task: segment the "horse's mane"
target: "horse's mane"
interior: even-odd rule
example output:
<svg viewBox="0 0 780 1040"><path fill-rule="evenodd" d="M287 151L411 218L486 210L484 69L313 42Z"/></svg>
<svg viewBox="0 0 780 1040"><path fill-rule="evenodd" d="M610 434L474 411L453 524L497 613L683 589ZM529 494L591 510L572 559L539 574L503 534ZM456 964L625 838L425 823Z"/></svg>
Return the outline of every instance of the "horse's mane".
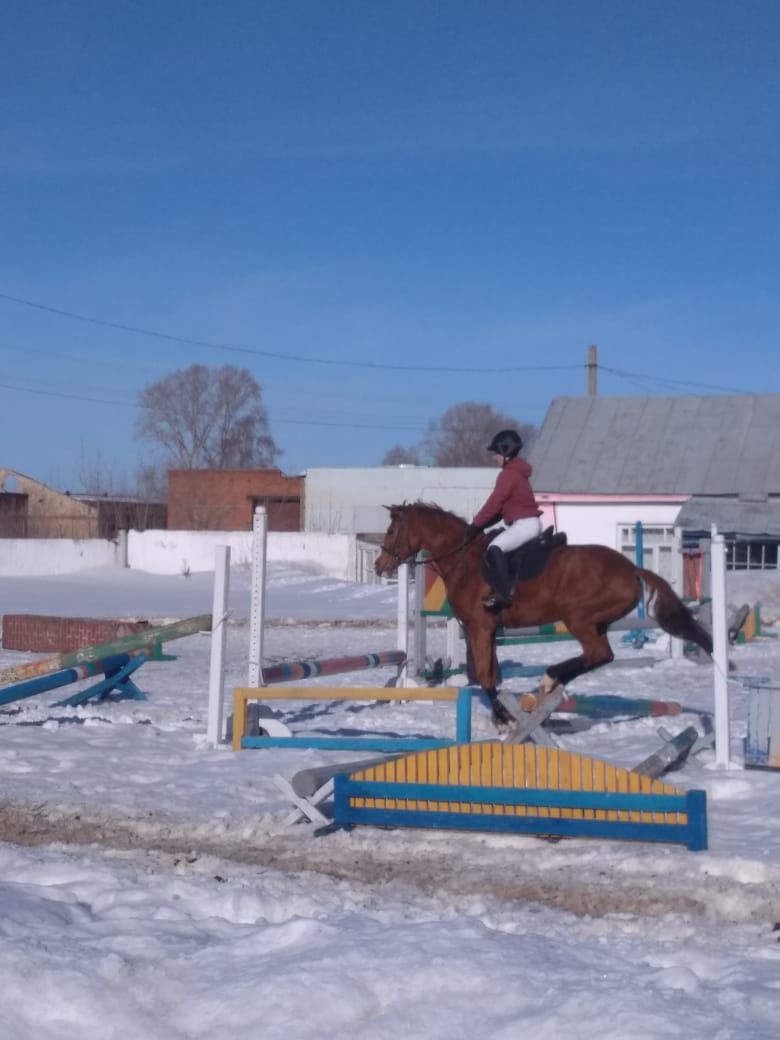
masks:
<svg viewBox="0 0 780 1040"><path fill-rule="evenodd" d="M452 512L447 510L435 503L430 503L419 500L411 503L404 503L402 508L407 509L414 509L425 513L431 520L440 522L457 521L459 524L468 522L462 517Z"/></svg>

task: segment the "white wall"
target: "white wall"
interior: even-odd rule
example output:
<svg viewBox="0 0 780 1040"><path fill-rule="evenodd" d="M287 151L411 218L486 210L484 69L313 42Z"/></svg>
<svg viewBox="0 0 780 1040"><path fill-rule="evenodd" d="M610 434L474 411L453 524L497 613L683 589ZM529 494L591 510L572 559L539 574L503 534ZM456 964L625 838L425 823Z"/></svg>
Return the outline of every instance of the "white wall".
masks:
<svg viewBox="0 0 780 1040"><path fill-rule="evenodd" d="M213 571L216 545L229 545L231 549L231 566L250 565L252 550L252 532L196 532L157 530L141 532L131 531L128 537L128 566L133 569L163 574L205 571ZM326 535L318 533L290 532L269 532L267 539L267 558L269 562L278 561L309 564L318 567L331 576L343 578L353 578L355 565L355 538L345 535Z"/></svg>
<svg viewBox="0 0 780 1040"><path fill-rule="evenodd" d="M304 525L306 532L380 533L386 530L390 519L384 506L419 500L435 503L469 520L482 505L495 484L498 473L497 467L446 468L419 466L389 466L357 468L313 468L306 471Z"/></svg>
<svg viewBox="0 0 780 1040"><path fill-rule="evenodd" d="M129 568L157 574L172 574L214 570L215 545L230 545L232 566L251 564L252 532L197 532L152 530L143 532L129 531L127 541L127 564ZM0 577L64 574L101 566L122 566L122 550L112 541L101 540L39 539L0 539ZM270 532L267 541L268 561L296 562L312 565L332 577L355 580L356 541L353 536L290 532Z"/></svg>
<svg viewBox="0 0 780 1040"><path fill-rule="evenodd" d="M214 570L215 545L229 545L231 549L231 564L235 566L251 562L252 532L203 531L193 532L177 530L148 530L143 532L133 531L128 532L127 561L129 568L159 574L191 573Z"/></svg>
<svg viewBox="0 0 780 1040"><path fill-rule="evenodd" d="M40 539L0 539L0 577L66 574L84 569L116 564L116 546L113 542L100 540Z"/></svg>
<svg viewBox="0 0 780 1040"><path fill-rule="evenodd" d="M613 504L593 503L559 503L555 505L556 529L567 533L569 544L601 544L618 550L618 530L620 526L632 526L638 522L648 525L660 525L673 527L680 508L680 503L654 503L626 502ZM547 523L552 522L546 509L544 518Z"/></svg>

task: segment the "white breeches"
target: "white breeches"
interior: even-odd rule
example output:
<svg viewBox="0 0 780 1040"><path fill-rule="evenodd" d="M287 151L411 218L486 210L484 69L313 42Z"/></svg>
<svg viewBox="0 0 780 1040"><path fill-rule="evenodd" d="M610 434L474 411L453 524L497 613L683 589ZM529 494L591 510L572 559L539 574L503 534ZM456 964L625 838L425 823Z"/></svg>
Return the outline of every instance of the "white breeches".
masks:
<svg viewBox="0 0 780 1040"><path fill-rule="evenodd" d="M495 546L507 553L519 547L541 534L542 530L541 518L537 517L519 518L492 540L490 547Z"/></svg>

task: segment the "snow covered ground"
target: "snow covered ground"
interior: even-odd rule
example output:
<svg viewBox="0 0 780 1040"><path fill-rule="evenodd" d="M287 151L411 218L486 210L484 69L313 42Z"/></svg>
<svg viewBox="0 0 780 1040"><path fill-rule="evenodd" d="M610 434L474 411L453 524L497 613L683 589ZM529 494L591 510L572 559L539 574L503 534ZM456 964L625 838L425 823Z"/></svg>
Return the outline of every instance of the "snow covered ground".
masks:
<svg viewBox="0 0 780 1040"><path fill-rule="evenodd" d="M208 748L205 738L209 661L209 637L197 634L167 645L176 660L148 663L134 676L149 700L107 702L82 708L54 708L58 690L0 709L0 965L2 1037L12 1040L148 1040L275 1038L559 1038L777 1038L780 1030L780 773L754 770L715 771L707 751L670 777L682 787L703 787L708 793L710 848L701 854L670 846L577 840L552 844L528 837L362 829L315 838L309 828L281 823L289 807L272 777L356 754L294 750L232 751ZM312 571L276 564L270 567L265 663L391 649L395 643L395 589L325 580ZM0 611L171 619L211 612L211 574L166 577L105 569L52 578L4 579L0 586ZM577 680L571 690L679 700L687 711L661 721L675 733L712 708L712 666L671 659L663 637L638 651L613 637L620 658L655 657L654 667L615 667ZM315 703L298 707L299 725L329 733L342 729L404 734L454 732L452 707L430 703L374 706ZM657 719L625 719L559 737L562 746L632 766L658 748ZM733 755L740 760L750 689L735 678L759 675L780 686L780 638L733 647ZM245 684L248 661L249 574L238 567L232 574L226 687ZM761 601L765 623L780 618L780 575L728 575L732 603ZM571 644L555 642L505 654L528 663L547 663L571 653ZM391 673L380 669L322 679L328 685L382 684ZM475 738L493 736L487 712L475 711ZM0 650L0 668L35 656ZM431 650L443 653L444 631L432 630Z"/></svg>

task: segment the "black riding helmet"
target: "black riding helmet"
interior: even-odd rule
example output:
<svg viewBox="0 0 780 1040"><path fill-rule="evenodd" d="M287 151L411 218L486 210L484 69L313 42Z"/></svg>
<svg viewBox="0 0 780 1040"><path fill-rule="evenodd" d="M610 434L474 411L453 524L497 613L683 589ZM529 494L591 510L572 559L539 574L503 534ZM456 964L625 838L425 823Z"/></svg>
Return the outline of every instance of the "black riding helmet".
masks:
<svg viewBox="0 0 780 1040"><path fill-rule="evenodd" d="M499 454L505 459L515 458L522 448L522 441L516 430L510 429L506 429L498 432L493 438L487 450L494 453Z"/></svg>

